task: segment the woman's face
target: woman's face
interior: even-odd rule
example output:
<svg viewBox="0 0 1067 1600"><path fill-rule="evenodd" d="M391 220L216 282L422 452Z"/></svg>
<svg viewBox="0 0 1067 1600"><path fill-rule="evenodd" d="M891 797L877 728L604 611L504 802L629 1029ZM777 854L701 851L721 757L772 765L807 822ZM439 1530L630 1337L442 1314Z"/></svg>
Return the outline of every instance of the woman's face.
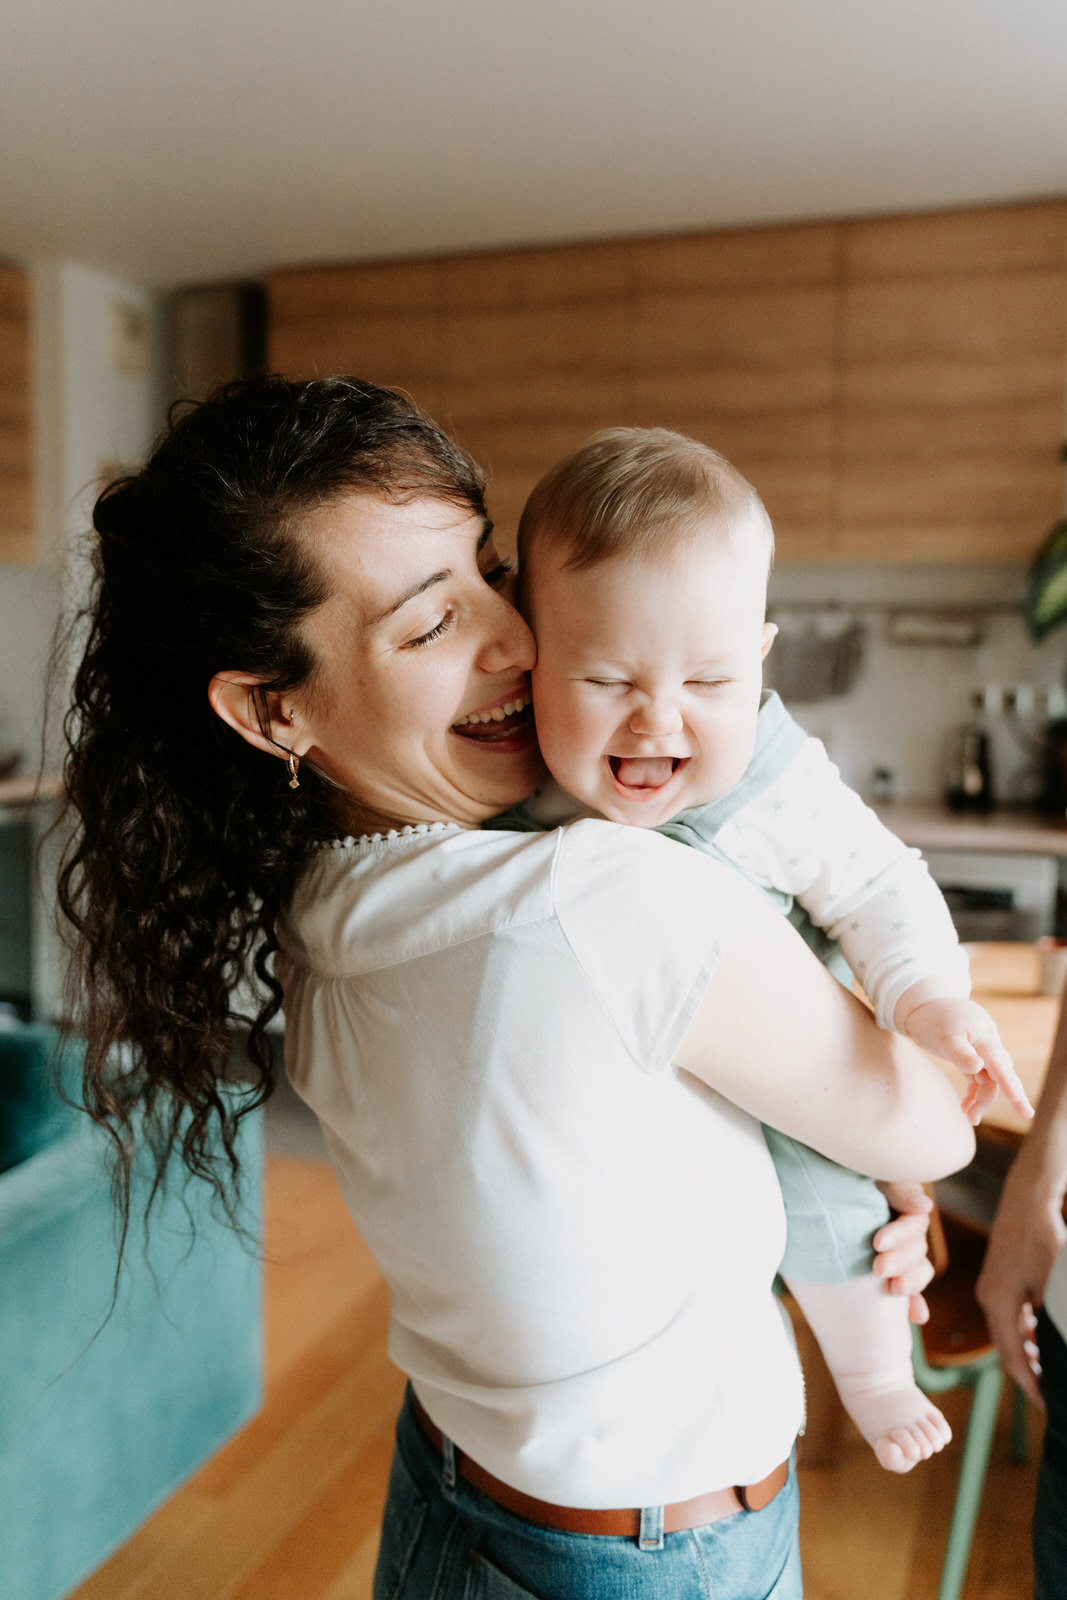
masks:
<svg viewBox="0 0 1067 1600"><path fill-rule="evenodd" d="M507 597L507 573L493 547L491 526L466 509L427 497L400 504L358 493L324 506L306 519L302 531L327 578L330 596L301 626L318 666L312 684L283 698L294 711L290 746L348 794L339 805L354 832L428 821L450 821L473 827L528 794L543 777L530 708L529 672L536 656L532 634Z"/></svg>

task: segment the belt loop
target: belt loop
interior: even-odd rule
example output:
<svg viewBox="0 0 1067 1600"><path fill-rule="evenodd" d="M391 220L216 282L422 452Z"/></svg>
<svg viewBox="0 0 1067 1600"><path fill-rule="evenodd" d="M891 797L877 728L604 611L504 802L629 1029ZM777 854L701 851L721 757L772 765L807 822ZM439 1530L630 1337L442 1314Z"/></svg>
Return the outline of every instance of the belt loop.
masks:
<svg viewBox="0 0 1067 1600"><path fill-rule="evenodd" d="M456 1487L457 1475L454 1444L450 1437L443 1434L441 1447L443 1460L443 1481L446 1488L453 1491Z"/></svg>
<svg viewBox="0 0 1067 1600"><path fill-rule="evenodd" d="M641 1509L638 1543L640 1549L645 1551L662 1550L664 1546L664 1506L658 1505Z"/></svg>

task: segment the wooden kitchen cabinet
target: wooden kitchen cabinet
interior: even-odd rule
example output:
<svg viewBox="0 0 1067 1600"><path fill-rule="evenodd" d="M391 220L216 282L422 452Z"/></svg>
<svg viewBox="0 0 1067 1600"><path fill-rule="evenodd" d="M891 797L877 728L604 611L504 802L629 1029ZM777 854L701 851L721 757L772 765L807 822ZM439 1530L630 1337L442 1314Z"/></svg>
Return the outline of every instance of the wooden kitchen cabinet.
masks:
<svg viewBox="0 0 1067 1600"><path fill-rule="evenodd" d="M844 231L840 427L836 552L842 560L1028 561L1062 509L1063 484L1059 453L1065 426L1065 356L1067 352L1067 202L893 218L847 224Z"/></svg>
<svg viewBox="0 0 1067 1600"><path fill-rule="evenodd" d="M774 519L780 561L1027 561L1060 511L1067 351L1067 201L956 212L476 254L447 258L275 273L268 282L270 363L294 375L347 371L406 389L490 470L490 506L507 543L529 489L546 468L596 429L614 424L663 425L692 434L725 453L754 483Z"/></svg>
<svg viewBox="0 0 1067 1600"><path fill-rule="evenodd" d="M29 288L26 274L12 265L0 262L0 561L29 563L34 555L30 413L29 332Z"/></svg>
<svg viewBox="0 0 1067 1600"><path fill-rule="evenodd" d="M545 469L599 428L620 424L672 426L720 449L757 483L776 522L780 548L795 559L826 552L831 494L835 232L832 225L489 253L436 260L277 273L268 281L270 363L296 376L349 371L405 389L488 468L490 506L508 544L527 494Z"/></svg>

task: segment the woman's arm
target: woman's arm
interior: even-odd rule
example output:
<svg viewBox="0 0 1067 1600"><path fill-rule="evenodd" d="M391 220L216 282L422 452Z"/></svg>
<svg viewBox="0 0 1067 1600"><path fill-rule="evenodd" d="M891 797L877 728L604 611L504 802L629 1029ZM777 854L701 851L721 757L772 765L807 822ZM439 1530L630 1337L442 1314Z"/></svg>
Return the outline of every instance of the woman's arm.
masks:
<svg viewBox="0 0 1067 1600"><path fill-rule="evenodd" d="M1067 1184L1067 997L1065 993L1043 1089L1033 1123L1005 1181L988 1249L976 1290L1007 1372L1037 1405L1042 1403L1027 1345L1032 1332L1033 1310L1041 1305L1050 1270L1067 1237L1062 1211Z"/></svg>
<svg viewBox="0 0 1067 1600"><path fill-rule="evenodd" d="M882 1180L928 1182L964 1166L974 1154L974 1137L949 1080L908 1041L878 1029L871 1014L823 969L784 918L769 907L758 907L746 918L729 944L676 1057L676 1063L755 1116L843 1164Z"/></svg>

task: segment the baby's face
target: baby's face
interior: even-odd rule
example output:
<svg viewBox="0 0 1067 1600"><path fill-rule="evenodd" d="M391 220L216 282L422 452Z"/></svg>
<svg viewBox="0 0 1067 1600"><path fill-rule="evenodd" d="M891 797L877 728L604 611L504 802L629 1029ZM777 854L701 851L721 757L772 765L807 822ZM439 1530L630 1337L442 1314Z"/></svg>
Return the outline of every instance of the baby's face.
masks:
<svg viewBox="0 0 1067 1600"><path fill-rule="evenodd" d="M762 681L762 662L776 630L764 622L766 563L760 540L738 539L733 545L717 530L699 529L667 555L644 561L612 561L583 572L566 571L551 548L535 549L524 573L524 601L537 640L538 657L532 680L538 739L549 771L569 793L610 820L649 828L724 793L742 776L753 754Z"/></svg>

